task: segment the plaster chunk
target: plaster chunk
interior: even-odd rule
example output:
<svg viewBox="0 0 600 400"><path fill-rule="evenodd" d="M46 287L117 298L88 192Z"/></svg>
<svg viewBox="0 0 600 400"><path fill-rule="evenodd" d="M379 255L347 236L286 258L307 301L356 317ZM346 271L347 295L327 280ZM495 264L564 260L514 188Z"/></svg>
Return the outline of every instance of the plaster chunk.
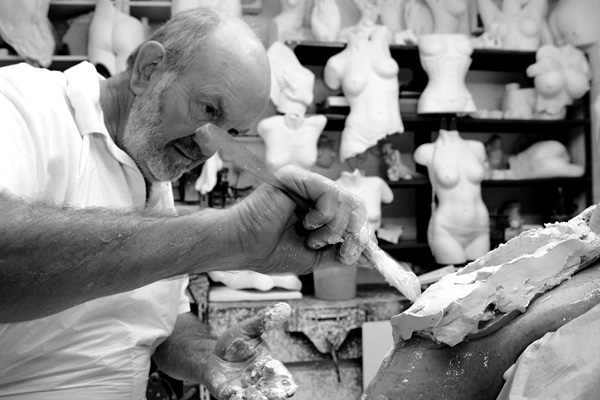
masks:
<svg viewBox="0 0 600 400"><path fill-rule="evenodd" d="M454 273L445 276L427 289L409 309L391 319L395 341L407 340L414 334L432 339L436 342L453 346L463 341L467 335L477 332L480 321L486 321L502 314L517 310L524 312L536 294L545 292L571 277L582 263L600 254L600 236L587 225L591 215L596 206L592 206L576 217L567 222L548 224L543 228L526 231Z"/></svg>

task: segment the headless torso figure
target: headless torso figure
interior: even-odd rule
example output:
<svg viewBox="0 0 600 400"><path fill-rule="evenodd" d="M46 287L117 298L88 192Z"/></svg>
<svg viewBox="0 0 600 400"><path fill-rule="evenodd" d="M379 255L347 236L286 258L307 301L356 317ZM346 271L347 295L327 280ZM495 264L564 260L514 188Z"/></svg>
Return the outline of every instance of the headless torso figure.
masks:
<svg viewBox="0 0 600 400"><path fill-rule="evenodd" d="M542 119L561 119L565 118L567 111L566 107L572 104L575 99L579 99L590 90L590 81L592 76L588 62L583 51L569 45L558 47L551 45L544 45L536 52L536 62L528 67L526 71L528 76L534 78L534 84L536 97L535 110L535 117Z"/></svg>
<svg viewBox="0 0 600 400"><path fill-rule="evenodd" d="M122 12L115 7L110 0L98 0L95 8L94 15L91 21L89 29L88 48L88 56L90 61L97 66L103 65L111 76L125 70L127 59L136 47L145 40L145 28L140 20Z"/></svg>
<svg viewBox="0 0 600 400"><path fill-rule="evenodd" d="M315 75L308 69L300 64L294 52L286 45L280 42L273 42L267 52L271 67L271 90L270 97L278 112L285 114L291 113L302 116L306 113L308 107L312 104L314 97L314 89Z"/></svg>
<svg viewBox="0 0 600 400"><path fill-rule="evenodd" d="M341 88L350 106L350 112L346 120L340 145L340 158L342 162L364 152L386 136L405 131L400 115L399 100L398 66L395 60L391 57L389 49L390 33L386 27L377 25L370 38L362 30L354 31L350 36L348 44L344 50L328 60L324 72L324 78L326 85L332 89Z"/></svg>
<svg viewBox="0 0 600 400"><path fill-rule="evenodd" d="M464 113L476 111L476 107L465 83L465 78L471 63L472 45L468 37L462 34L429 34L420 36L418 45L421 63L428 76L428 84L418 100L418 113Z"/></svg>
<svg viewBox="0 0 600 400"><path fill-rule="evenodd" d="M440 130L439 135L435 142L419 146L414 153L415 162L427 167L433 191L437 199L437 207L433 207L428 229L428 242L436 261L440 264L461 264L480 257L490 250L489 229L489 214L481 196L481 184L486 172L484 164L486 156L485 148L482 142L462 139L457 131Z"/></svg>
<svg viewBox="0 0 600 400"><path fill-rule="evenodd" d="M377 25L380 14L378 5L376 0L353 0L353 2L358 9L360 14L360 18L355 25L343 28L341 30L338 36L337 40L341 42L347 42L354 31L361 30L367 35L371 34Z"/></svg>
<svg viewBox="0 0 600 400"><path fill-rule="evenodd" d="M265 158L267 165L273 172L286 165L293 165L307 170L316 164L318 153L318 140L327 122L327 118L322 115L306 116L288 113L284 115L277 115L261 120L257 126L258 135L262 138L266 145Z"/></svg>
<svg viewBox="0 0 600 400"><path fill-rule="evenodd" d="M534 51L544 44L552 43L552 37L547 22L548 0L503 0L500 8L493 0L477 0L479 12L485 29L485 33L491 41L503 49L512 50Z"/></svg>
<svg viewBox="0 0 600 400"><path fill-rule="evenodd" d="M468 18L468 4L469 0L424 0L431 14L433 21L433 29L432 33L443 34L454 34L458 33L467 35L469 33Z"/></svg>
<svg viewBox="0 0 600 400"><path fill-rule="evenodd" d="M305 40L310 36L306 34L308 30L303 25L304 19L308 4L308 0L280 0L280 13L274 17L269 27L269 43L277 42L284 42L288 40L296 41L299 40Z"/></svg>
<svg viewBox="0 0 600 400"><path fill-rule="evenodd" d="M381 214L381 204L384 203L388 204L392 202L394 197L391 189L383 179L377 176L364 176L359 169L355 169L353 172L343 171L340 177L335 181L339 186L354 194L365 201L370 228L374 231L380 228L382 219Z"/></svg>

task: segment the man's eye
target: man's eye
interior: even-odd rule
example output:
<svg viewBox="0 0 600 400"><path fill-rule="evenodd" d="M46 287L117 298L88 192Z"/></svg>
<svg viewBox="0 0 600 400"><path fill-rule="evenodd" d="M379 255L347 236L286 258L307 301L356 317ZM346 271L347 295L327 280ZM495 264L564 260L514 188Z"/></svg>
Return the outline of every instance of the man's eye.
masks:
<svg viewBox="0 0 600 400"><path fill-rule="evenodd" d="M213 106L206 104L208 105L204 105L204 110L206 113L211 115L215 117L217 116L217 111Z"/></svg>

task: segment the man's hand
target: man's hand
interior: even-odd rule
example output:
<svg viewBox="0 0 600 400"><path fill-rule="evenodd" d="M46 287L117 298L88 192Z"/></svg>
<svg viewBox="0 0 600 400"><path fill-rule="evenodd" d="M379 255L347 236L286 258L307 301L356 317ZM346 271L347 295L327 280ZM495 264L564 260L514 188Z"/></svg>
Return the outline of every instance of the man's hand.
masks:
<svg viewBox="0 0 600 400"><path fill-rule="evenodd" d="M281 302L254 317L232 327L220 336L206 366L204 381L211 394L219 400L278 400L290 397L295 394L297 387L291 375L282 363L274 358L268 346L261 337L264 332L279 327L289 319L291 311L289 305Z"/></svg>
<svg viewBox="0 0 600 400"><path fill-rule="evenodd" d="M240 226L235 226L242 251L246 259L245 268L264 273L293 273L297 275L308 273L321 264L337 262L367 266L368 262L361 255L367 244L364 235L358 235L368 223L365 202L341 188L333 181L320 175L294 167L286 166L277 171L277 176L289 190L307 201L312 207L308 210L300 210L290 197L277 188L264 184L259 187L247 198L231 209L237 215L231 220Z"/></svg>

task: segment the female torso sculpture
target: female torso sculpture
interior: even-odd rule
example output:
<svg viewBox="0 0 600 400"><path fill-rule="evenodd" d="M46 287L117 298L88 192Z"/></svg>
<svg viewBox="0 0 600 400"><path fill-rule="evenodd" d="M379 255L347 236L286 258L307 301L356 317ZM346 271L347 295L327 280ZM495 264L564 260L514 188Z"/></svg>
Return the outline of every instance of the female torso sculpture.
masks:
<svg viewBox="0 0 600 400"><path fill-rule="evenodd" d="M416 149L414 156L416 163L427 166L434 194L437 198L437 205L433 208L428 230L428 242L438 264L461 264L480 257L490 250L489 227L489 214L481 196L481 183L485 176L486 170L484 165L486 156L485 148L482 142L473 140L463 140L457 131L440 130L439 135L435 142L422 145Z"/></svg>
<svg viewBox="0 0 600 400"><path fill-rule="evenodd" d="M343 171L340 177L336 181L339 186L349 191L364 200L366 205L370 228L375 232L381 225L382 218L381 211L381 203L387 204L392 202L394 197L391 189L383 179L378 176L364 176L360 170L356 168L353 172Z"/></svg>
<svg viewBox="0 0 600 400"><path fill-rule="evenodd" d="M535 51L543 44L552 42L551 34L547 22L548 0L503 0L501 8L492 0L478 0L479 12L487 35L503 49L514 50Z"/></svg>
<svg viewBox="0 0 600 400"><path fill-rule="evenodd" d="M450 113L475 112L476 108L471 95L465 83L465 78L471 63L472 45L468 37L461 34L429 34L419 37L419 51L421 64L428 75L428 82L426 87L419 99L418 108L418 113Z"/></svg>
<svg viewBox="0 0 600 400"><path fill-rule="evenodd" d="M350 106L350 112L346 120L340 147L340 157L342 162L365 151L376 144L381 139L388 135L399 132L403 132L404 128L400 115L399 100L398 64L391 56L389 48L390 34L389 30L383 26L377 26L369 38L363 31L354 31L345 50L330 58L325 66L324 79L327 86L333 89L341 88Z"/></svg>
<svg viewBox="0 0 600 400"><path fill-rule="evenodd" d="M315 115L306 117L294 114L287 114L274 116L261 120L257 126L257 132L263 139L266 146L265 160L268 167L274 171L286 165L294 165L304 169L309 169L316 163L318 154L318 140L327 122L327 118L322 115Z"/></svg>

